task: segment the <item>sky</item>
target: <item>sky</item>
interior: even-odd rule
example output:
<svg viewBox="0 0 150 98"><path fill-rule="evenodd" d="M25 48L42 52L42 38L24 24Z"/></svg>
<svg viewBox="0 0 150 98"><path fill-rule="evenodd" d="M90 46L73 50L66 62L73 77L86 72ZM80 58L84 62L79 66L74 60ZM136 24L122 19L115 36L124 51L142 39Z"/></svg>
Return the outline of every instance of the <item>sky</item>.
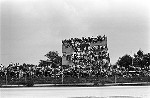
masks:
<svg viewBox="0 0 150 98"><path fill-rule="evenodd" d="M100 35L106 35L108 40L108 51L110 55L111 63L115 64L119 57L124 56L122 55L128 54L132 55L140 49L144 51L144 53L150 53L150 13L149 0L1 0L0 3L1 7L0 14L0 30L1 34L0 41L0 63L6 66L11 62L16 63L20 63L39 64L39 60L45 60L47 59L44 55L50 51L58 51L61 56L62 48L61 49L62 44L62 40L71 38L80 37L78 38L85 37L90 37Z"/></svg>

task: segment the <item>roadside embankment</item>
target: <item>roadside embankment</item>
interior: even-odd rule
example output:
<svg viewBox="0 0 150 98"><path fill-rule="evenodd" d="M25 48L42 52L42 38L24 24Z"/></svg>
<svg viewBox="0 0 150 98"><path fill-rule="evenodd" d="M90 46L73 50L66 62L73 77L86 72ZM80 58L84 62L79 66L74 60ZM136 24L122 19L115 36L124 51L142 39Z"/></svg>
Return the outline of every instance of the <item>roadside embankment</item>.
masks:
<svg viewBox="0 0 150 98"><path fill-rule="evenodd" d="M103 84L99 83L96 85L93 84L95 83L80 83L66 84L34 84L33 87L94 87L109 86L149 86L150 84L150 83L146 82L137 82L135 83L111 83ZM0 87L2 88L6 88L21 87L27 87L23 85L1 85Z"/></svg>

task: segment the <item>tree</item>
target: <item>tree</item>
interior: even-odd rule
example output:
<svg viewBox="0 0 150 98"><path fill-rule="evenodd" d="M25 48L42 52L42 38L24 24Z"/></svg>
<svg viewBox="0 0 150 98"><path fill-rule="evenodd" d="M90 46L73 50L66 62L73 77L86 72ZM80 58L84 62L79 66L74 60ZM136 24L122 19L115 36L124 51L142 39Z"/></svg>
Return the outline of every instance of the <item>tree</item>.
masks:
<svg viewBox="0 0 150 98"><path fill-rule="evenodd" d="M45 55L51 62L52 60L52 66L50 67L55 68L56 68L61 65L62 60L61 55L60 57L57 51L51 51L49 52Z"/></svg>
<svg viewBox="0 0 150 98"><path fill-rule="evenodd" d="M147 57L143 52L142 50L137 50L139 51L135 54L134 55L133 63L134 67L137 67L144 68L145 64L147 61L146 60L147 58L145 57Z"/></svg>
<svg viewBox="0 0 150 98"><path fill-rule="evenodd" d="M143 67L146 67L144 68L149 69L150 65L150 53L146 54L143 55L143 60L142 61Z"/></svg>
<svg viewBox="0 0 150 98"><path fill-rule="evenodd" d="M132 57L131 56L126 54L127 55L122 56L124 57L119 58L118 62L117 60L117 65L119 65L121 67L126 67L124 68L129 69L132 64Z"/></svg>
<svg viewBox="0 0 150 98"><path fill-rule="evenodd" d="M138 67L142 68L143 67L142 60L142 59L137 56L133 59L133 65L134 67Z"/></svg>
<svg viewBox="0 0 150 98"><path fill-rule="evenodd" d="M54 74L56 71L56 67L57 69L60 65L61 67L62 61L61 55L60 57L57 51L49 51L45 56L49 59L45 60L41 60L40 59L39 66L49 66L50 64L51 68L55 69L54 70Z"/></svg>
<svg viewBox="0 0 150 98"><path fill-rule="evenodd" d="M54 73L55 82L56 80L56 74L58 70L55 69L58 68L60 65L61 67L62 61L61 55L60 57L57 51L50 51L45 55L52 63L51 67L55 70L53 71ZM56 82L55 83L56 86Z"/></svg>
<svg viewBox="0 0 150 98"><path fill-rule="evenodd" d="M50 59L50 60L55 58L58 57L58 52L56 51L49 51L45 56Z"/></svg>
<svg viewBox="0 0 150 98"><path fill-rule="evenodd" d="M143 52L144 51L140 50L137 52L137 56L142 58L143 56Z"/></svg>

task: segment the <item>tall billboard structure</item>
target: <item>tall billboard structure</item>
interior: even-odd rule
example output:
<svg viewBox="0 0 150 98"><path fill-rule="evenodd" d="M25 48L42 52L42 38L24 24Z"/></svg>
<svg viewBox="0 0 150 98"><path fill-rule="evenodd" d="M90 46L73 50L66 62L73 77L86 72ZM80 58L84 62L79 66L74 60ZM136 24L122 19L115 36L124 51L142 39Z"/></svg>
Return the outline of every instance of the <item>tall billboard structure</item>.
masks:
<svg viewBox="0 0 150 98"><path fill-rule="evenodd" d="M91 37L85 38L86 37L78 38L72 38L67 40L63 40L62 43L62 54L63 52L62 61L62 65L66 65L71 66L83 68L99 68L109 64L110 61L109 56L107 45L107 37L104 35L103 37L99 36L95 37L96 38Z"/></svg>

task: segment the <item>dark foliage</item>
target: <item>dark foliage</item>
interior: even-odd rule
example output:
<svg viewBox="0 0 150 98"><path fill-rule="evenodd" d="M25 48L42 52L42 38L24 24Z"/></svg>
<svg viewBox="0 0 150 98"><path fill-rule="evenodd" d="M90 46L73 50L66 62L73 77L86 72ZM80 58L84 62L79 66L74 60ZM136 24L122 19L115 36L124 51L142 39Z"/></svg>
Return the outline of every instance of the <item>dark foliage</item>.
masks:
<svg viewBox="0 0 150 98"><path fill-rule="evenodd" d="M29 87L33 87L34 86L34 82L31 80L27 80L29 81L21 81L19 84Z"/></svg>
<svg viewBox="0 0 150 98"><path fill-rule="evenodd" d="M129 69L130 65L132 65L132 57L131 56L126 54L127 55L122 56L124 57L119 58L118 62L117 63L120 67L124 67Z"/></svg>

